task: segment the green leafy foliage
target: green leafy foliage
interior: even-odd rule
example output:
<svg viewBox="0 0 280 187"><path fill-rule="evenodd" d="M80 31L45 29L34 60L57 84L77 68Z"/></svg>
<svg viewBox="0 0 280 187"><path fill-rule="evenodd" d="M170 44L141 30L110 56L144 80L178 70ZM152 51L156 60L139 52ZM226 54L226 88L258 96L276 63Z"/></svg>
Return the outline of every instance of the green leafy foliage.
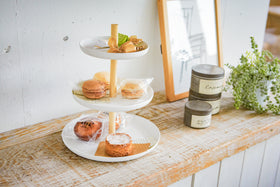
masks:
<svg viewBox="0 0 280 187"><path fill-rule="evenodd" d="M266 112L271 111L276 114L280 114L280 60L274 57L269 51L265 51L259 52L258 47L253 37L251 37L251 45L252 51L247 51L240 59L240 64L235 67L231 65L227 64L226 66L230 68L231 72L229 77L227 81L227 89L232 87L233 95L235 101L234 105L237 110L242 106L248 109L256 111L258 113L262 113ZM265 105L259 104L257 97L257 91L260 91L261 95L264 99ZM271 81L272 85L268 90L267 82Z"/></svg>
<svg viewBox="0 0 280 187"><path fill-rule="evenodd" d="M128 36L124 34L118 33L118 46L120 46L124 43L128 41L129 41L129 37Z"/></svg>

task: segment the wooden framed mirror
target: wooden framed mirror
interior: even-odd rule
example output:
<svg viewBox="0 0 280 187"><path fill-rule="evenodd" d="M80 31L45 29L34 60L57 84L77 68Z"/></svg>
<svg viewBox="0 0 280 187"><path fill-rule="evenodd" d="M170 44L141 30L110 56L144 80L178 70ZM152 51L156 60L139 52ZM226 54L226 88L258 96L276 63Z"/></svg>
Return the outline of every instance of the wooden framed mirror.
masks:
<svg viewBox="0 0 280 187"><path fill-rule="evenodd" d="M191 80L191 70L193 65L200 64L209 64L216 65L223 67L220 23L220 0L212 0L208 1L198 0L158 0L158 8L160 28L161 38L161 47L163 62L165 81L166 96L168 101L173 101L188 97Z"/></svg>

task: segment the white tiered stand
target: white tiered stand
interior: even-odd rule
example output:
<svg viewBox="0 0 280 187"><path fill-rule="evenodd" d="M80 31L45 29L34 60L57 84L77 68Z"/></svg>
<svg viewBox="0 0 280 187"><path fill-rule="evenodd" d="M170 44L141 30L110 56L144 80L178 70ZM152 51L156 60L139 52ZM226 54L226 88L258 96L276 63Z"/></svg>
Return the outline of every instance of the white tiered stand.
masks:
<svg viewBox="0 0 280 187"><path fill-rule="evenodd" d="M111 76L111 83L110 87L111 97L107 103L101 100L94 100L84 99L73 94L74 99L80 104L86 107L100 111L109 112L109 133L115 133L115 112L124 112L141 108L148 104L152 99L154 94L153 90L149 85L146 95L138 99L125 99L116 93L114 94L115 85L111 84L116 82L116 60L134 59L145 55L149 49L148 47L142 51L131 53L108 53L106 49L96 49L94 46L97 39L108 39L110 36L101 36L103 37L90 38L80 41L80 48L84 53L94 57L105 59L111 59L111 68L110 72ZM147 151L134 155L122 157L111 157L95 156L95 153L98 147L99 142L86 142L78 139L74 133L74 127L79 118L72 121L65 126L62 132L62 138L64 143L70 150L78 155L91 160L106 162L119 162L132 160L141 157L154 149L158 144L160 138L160 134L159 130L155 124L148 120L139 116L130 114L126 114L127 120L124 128L119 129L118 132L127 133L132 137L133 143L150 143L150 147ZM117 35L117 25L112 24L112 28L111 35Z"/></svg>

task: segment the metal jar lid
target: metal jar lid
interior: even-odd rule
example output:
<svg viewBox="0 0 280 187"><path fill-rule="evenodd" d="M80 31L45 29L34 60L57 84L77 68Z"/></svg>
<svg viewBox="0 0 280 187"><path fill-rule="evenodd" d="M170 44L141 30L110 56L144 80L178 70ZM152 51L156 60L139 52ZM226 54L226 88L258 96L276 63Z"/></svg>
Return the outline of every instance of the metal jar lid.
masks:
<svg viewBox="0 0 280 187"><path fill-rule="evenodd" d="M192 100L193 101L188 101L185 105L185 111L189 111L192 115L196 115L203 116L211 114L212 108L211 104L207 103L206 101Z"/></svg>
<svg viewBox="0 0 280 187"><path fill-rule="evenodd" d="M192 67L192 74L203 77L210 78L219 78L224 77L225 72L224 69L218 66L207 64L199 64Z"/></svg>
<svg viewBox="0 0 280 187"><path fill-rule="evenodd" d="M221 98L222 93L215 94L211 95L207 95L198 93L190 89L189 94L189 100L201 100L212 101L217 100Z"/></svg>

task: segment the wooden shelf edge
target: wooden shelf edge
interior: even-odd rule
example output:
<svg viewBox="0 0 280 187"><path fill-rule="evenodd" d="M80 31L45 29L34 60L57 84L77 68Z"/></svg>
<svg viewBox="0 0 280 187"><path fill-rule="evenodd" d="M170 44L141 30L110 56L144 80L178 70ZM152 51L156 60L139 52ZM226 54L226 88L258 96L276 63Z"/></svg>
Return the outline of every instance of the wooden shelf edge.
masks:
<svg viewBox="0 0 280 187"><path fill-rule="evenodd" d="M273 124L265 126L265 127L249 133L230 142L226 142L219 146L214 148L214 149L203 152L198 155L191 157L193 158L167 168L145 178L140 178L127 186L142 185L158 185L162 184L169 185L194 174L217 163L225 158L229 157L247 149L257 144L269 139L274 136L280 134L280 120Z"/></svg>
<svg viewBox="0 0 280 187"><path fill-rule="evenodd" d="M88 110L81 112L50 120L31 125L1 133L0 134L0 150L11 146L16 145L19 143L23 143L36 139L41 138L48 135L62 131L62 130L67 123L76 118L77 118L83 114L88 114L93 113L98 111L95 110ZM144 107L148 107L159 103L166 102L165 95L163 91L159 91L154 94L154 97L150 104Z"/></svg>

